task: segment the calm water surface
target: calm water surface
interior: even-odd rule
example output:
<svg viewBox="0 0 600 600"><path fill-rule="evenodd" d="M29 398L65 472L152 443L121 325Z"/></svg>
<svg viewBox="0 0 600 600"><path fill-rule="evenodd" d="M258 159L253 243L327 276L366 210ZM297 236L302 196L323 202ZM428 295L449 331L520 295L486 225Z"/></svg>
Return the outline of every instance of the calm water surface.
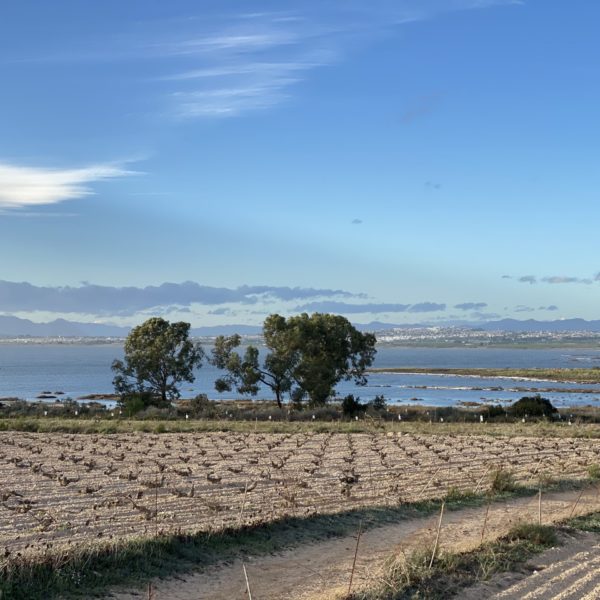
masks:
<svg viewBox="0 0 600 600"><path fill-rule="evenodd" d="M112 393L111 361L123 357L122 345L0 344L0 397L15 396L32 400L43 391L55 392L60 391L73 398L92 393ZM353 393L365 400L382 393L389 401L443 406L456 404L461 401L505 401L518 399L525 394L515 387L559 388L563 389L586 388L592 393L543 392L544 396L550 399L558 406L587 404L600 405L600 386L561 384L546 382L531 382L497 378L487 379L474 377L396 374L371 374L367 386L359 388L349 382L341 382L336 389L339 395ZM424 348L380 347L374 367L502 368L543 368L600 366L600 350L547 349L540 350L478 348ZM207 364L197 372L195 383L183 385L182 396L187 397L206 392L210 397L219 397L212 386L218 372ZM266 390L258 397L271 398L270 393Z"/></svg>

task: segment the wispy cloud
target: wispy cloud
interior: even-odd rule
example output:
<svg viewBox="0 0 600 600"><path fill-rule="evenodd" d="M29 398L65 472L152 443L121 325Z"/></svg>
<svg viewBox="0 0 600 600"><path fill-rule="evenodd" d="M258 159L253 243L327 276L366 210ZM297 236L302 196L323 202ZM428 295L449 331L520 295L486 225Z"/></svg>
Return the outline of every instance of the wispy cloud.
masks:
<svg viewBox="0 0 600 600"><path fill-rule="evenodd" d="M415 313L444 311L446 308L446 304L427 302L412 304L386 303L351 303L335 301L318 301L304 304L296 307L295 310L299 312L329 312L346 314L379 313L401 313L408 312Z"/></svg>
<svg viewBox="0 0 600 600"><path fill-rule="evenodd" d="M537 283L536 277L532 275L526 275L518 278L518 281L522 283L534 284Z"/></svg>
<svg viewBox="0 0 600 600"><path fill-rule="evenodd" d="M325 1L316 5L292 3L289 12L263 12L232 16L226 24L221 24L213 29L156 46L156 50L185 63L188 67L164 77L180 87L171 91L176 114L182 117L229 117L274 106L291 96L293 87L306 79L311 71L340 62L359 46L400 26L433 18L444 12L479 9L518 3L513 0L396 0L379 0L366 9L364 3L352 0L343 3ZM408 123L433 111L439 99L439 93L418 97L402 113L401 120Z"/></svg>
<svg viewBox="0 0 600 600"><path fill-rule="evenodd" d="M586 277L568 276L560 275L546 276L539 278L533 275L529 275L514 277L507 275L502 276L503 279L516 279L518 282L531 284L544 283L555 285L566 284L578 284L591 285L592 283L600 281L600 274L598 274L593 277Z"/></svg>
<svg viewBox="0 0 600 600"><path fill-rule="evenodd" d="M405 312L410 308L411 304L385 303L360 303L362 304L333 301L320 301L304 304L296 307L295 310L299 312L325 312L351 314L374 313L390 313Z"/></svg>
<svg viewBox="0 0 600 600"><path fill-rule="evenodd" d="M425 302L410 305L409 312L429 312L446 311L446 304L443 303Z"/></svg>
<svg viewBox="0 0 600 600"><path fill-rule="evenodd" d="M454 308L461 310L470 310L479 311L484 308L485 308L489 305L484 302L467 302L454 305Z"/></svg>
<svg viewBox="0 0 600 600"><path fill-rule="evenodd" d="M514 310L516 311L514 312L534 312L535 310L535 308L529 306L523 305L517 305Z"/></svg>
<svg viewBox="0 0 600 600"><path fill-rule="evenodd" d="M553 284L559 284L580 283L588 285L592 283L592 278L582 278L570 276L549 276L541 279L542 282Z"/></svg>
<svg viewBox="0 0 600 600"><path fill-rule="evenodd" d="M80 198L94 194L92 184L105 180L130 175L134 172L128 170L119 165L109 164L100 164L81 168L63 169L54 169L26 166L21 166L0 162L0 209L22 209L37 206L54 204L73 199Z"/></svg>
<svg viewBox="0 0 600 600"><path fill-rule="evenodd" d="M163 45L160 49L182 69L163 77L170 84L174 113L180 117L233 117L247 112L265 109L280 103L290 97L292 87L306 79L310 71L338 61L342 50L337 27L302 18L281 19L281 13L261 13L244 18L232 17L231 22L219 30L190 37Z"/></svg>
<svg viewBox="0 0 600 600"><path fill-rule="evenodd" d="M150 20L138 23L134 33L113 33L110 37L66 45L37 58L22 58L19 62L88 61L142 61L152 64L149 80L160 83L159 92L168 104L166 112L181 118L226 118L267 109L279 104L292 96L294 90L316 70L342 61L365 45L408 24L435 18L444 13L488 8L493 6L517 4L516 0L378 0L368 4L361 0L323 0L315 3L297 0L286 3L285 10L262 10L246 13L234 12L222 7L216 13L206 9L199 15L191 14L172 19ZM432 112L439 98L438 92L418 97L405 107L400 118L406 123Z"/></svg>

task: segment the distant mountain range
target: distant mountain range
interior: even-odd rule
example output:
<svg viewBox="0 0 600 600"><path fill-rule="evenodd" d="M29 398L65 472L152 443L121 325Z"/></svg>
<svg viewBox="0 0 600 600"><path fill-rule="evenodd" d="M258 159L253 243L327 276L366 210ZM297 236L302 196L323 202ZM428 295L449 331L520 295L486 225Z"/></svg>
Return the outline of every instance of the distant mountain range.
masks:
<svg viewBox="0 0 600 600"><path fill-rule="evenodd" d="M499 320L487 322L476 327L488 331L493 331L498 330L510 332L572 332L576 331L595 332L600 332L600 320L587 320L579 318L567 319L548 321L538 321L533 319L521 320L507 318Z"/></svg>
<svg viewBox="0 0 600 600"><path fill-rule="evenodd" d="M36 323L30 320L11 316L0 316L0 337L125 337L131 329L127 327L95 323L87 323L58 319L45 323ZM487 331L526 332L563 332L584 331L592 333L600 332L600 320L586 320L578 318L549 321L507 319L481 323L470 323L463 326ZM261 326L239 325L218 325L205 327L191 328L192 336L209 336L238 334L245 335L260 335ZM428 326L423 324L400 325L375 321L367 324L356 324L357 328L363 331L382 331L396 328L407 329Z"/></svg>
<svg viewBox="0 0 600 600"><path fill-rule="evenodd" d="M130 330L130 327L92 323L87 323L58 319L45 323L36 323L30 320L11 316L0 316L0 337L115 337L119 338L126 337ZM228 335L235 333L243 335L256 335L261 333L262 327L258 326L238 325L225 325L219 326L191 328L191 336L205 336Z"/></svg>
<svg viewBox="0 0 600 600"><path fill-rule="evenodd" d="M36 323L30 320L11 316L0 316L0 336L5 337L20 337L24 336L37 337L122 337L128 334L130 328L102 324L77 322L60 319L45 323Z"/></svg>

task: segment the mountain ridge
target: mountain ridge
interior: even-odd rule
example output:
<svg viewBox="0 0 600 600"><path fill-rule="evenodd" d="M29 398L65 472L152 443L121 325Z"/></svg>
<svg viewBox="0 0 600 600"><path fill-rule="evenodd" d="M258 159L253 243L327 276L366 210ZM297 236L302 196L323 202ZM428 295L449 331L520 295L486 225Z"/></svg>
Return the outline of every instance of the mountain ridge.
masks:
<svg viewBox="0 0 600 600"><path fill-rule="evenodd" d="M59 319L48 322L40 323L14 316L0 315L0 337L115 337L119 338L126 337L131 327L99 323L89 323ZM548 321L540 321L533 319L522 320L507 318L493 321L474 323L461 323L459 327L488 331L525 332L585 332L596 333L600 332L600 320L588 320L577 318ZM234 324L232 325L217 325L191 328L190 332L192 336L203 336L230 335L234 333L251 336L261 334L262 326ZM375 321L365 324L356 323L355 326L362 331L378 331L430 327L435 326L431 323L411 324L397 324ZM452 323L444 324L437 323L437 327L451 327Z"/></svg>

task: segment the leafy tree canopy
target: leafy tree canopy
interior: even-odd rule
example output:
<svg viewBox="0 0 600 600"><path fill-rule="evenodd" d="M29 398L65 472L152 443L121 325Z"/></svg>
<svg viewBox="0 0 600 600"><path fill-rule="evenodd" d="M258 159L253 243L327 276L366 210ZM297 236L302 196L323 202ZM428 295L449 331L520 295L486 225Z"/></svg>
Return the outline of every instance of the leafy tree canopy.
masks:
<svg viewBox="0 0 600 600"><path fill-rule="evenodd" d="M125 352L124 360L115 360L112 365L112 369L115 373L113 384L117 392L123 396L136 394L152 401L156 400L165 405L173 399L179 397L179 383L184 382L194 382L194 369L201 367L204 354L201 346L189 339L190 324L183 322L170 323L162 318L155 317L132 329L126 340L124 348Z"/></svg>
<svg viewBox="0 0 600 600"><path fill-rule="evenodd" d="M373 362L376 352L376 339L373 334L359 332L344 316L328 314L315 313L310 316L304 313L288 319L288 326L291 331L291 338L295 347L299 353L299 360L294 370L294 378L298 386L294 393L296 399L307 395L311 405L323 405L334 392L335 385L342 380L353 380L358 385L366 385L365 371Z"/></svg>
<svg viewBox="0 0 600 600"><path fill-rule="evenodd" d="M360 333L346 318L335 315L315 313L311 316L304 314L287 319L277 314L270 315L264 322L263 333L267 353L261 365L258 349L250 344L242 355L234 350L241 345L240 335L220 336L216 339L211 362L218 368L227 372L214 383L218 391L230 391L235 388L238 392L256 395L261 384L271 388L280 407L284 393L290 393L293 399L299 403L307 395L311 405L322 405L334 392L335 385L342 379L353 380L360 385L366 384L365 370L372 364L375 354L375 335Z"/></svg>
<svg viewBox="0 0 600 600"><path fill-rule="evenodd" d="M243 355L234 350L241 345L241 337L237 334L227 337L218 335L212 353L212 364L218 368L226 371L225 375L216 380L215 387L219 392L231 391L235 388L239 393L244 394L256 395L262 384L270 388L275 395L279 407L282 406L283 395L291 390L293 383L293 369L297 362L297 353L292 344L288 334L286 320L278 315L270 315L263 324L263 331L264 339L268 352L261 365L259 351L254 345L247 346Z"/></svg>

